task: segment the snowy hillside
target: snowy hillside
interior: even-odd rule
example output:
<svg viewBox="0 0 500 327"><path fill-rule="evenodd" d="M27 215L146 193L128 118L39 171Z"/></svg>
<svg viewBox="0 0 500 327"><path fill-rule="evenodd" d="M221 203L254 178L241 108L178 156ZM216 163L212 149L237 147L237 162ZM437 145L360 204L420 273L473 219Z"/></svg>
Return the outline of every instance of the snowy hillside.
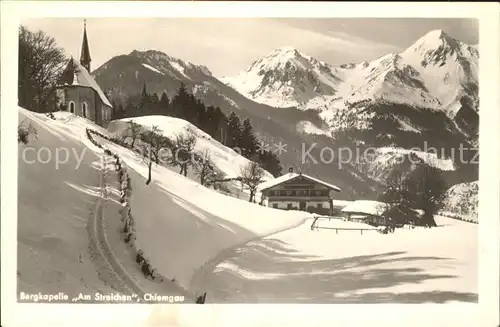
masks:
<svg viewBox="0 0 500 327"><path fill-rule="evenodd" d="M106 255L119 263L122 275L128 276L134 286L148 292L175 294L187 294L175 284L163 289L157 282L144 279L134 260L134 255L120 238L120 204L116 198L102 198L102 186L99 182L100 178L116 179L111 171L101 175L105 162L102 151L91 143L86 136L86 128L96 130L105 135L111 134L86 119L64 112L55 112L55 119L39 114L20 109L21 121L33 123L38 132L38 138L28 145L19 147L19 234L18 281L22 291L56 293L63 284L67 293L82 291L121 292L125 288L117 285L113 276L120 274L88 252L89 242L88 235L93 229L96 201L107 201L105 212L101 218L102 227L99 233L105 233L104 242L113 250ZM296 225L311 215L304 212L272 209L220 194L163 166L153 166L153 183L146 187L147 167L140 156L136 153L98 137L98 142L119 155L127 166L133 183L131 208L135 219L137 237L136 244L150 260L151 264L164 276L175 279L181 287L188 287L191 276L207 261L225 249L253 238ZM22 161L23 149L28 147L56 149L74 149L82 153L82 166L75 170L76 161L74 156L58 169L49 164L30 163ZM106 191L116 195L120 192L110 186ZM178 126L174 123L162 127Z"/></svg>
<svg viewBox="0 0 500 327"><path fill-rule="evenodd" d="M250 161L233 150L221 144L209 135L190 123L182 119L164 116L151 116L146 116L123 119L119 121L112 121L107 129L115 133L121 133L127 129L127 122L132 121L149 129L156 125L165 136L173 140L176 135L185 133L189 130L193 132L196 136L196 140L195 151L202 155L208 152L217 168L226 174L228 178L235 178L239 176L241 171ZM270 179L274 177L266 171L264 179Z"/></svg>
<svg viewBox="0 0 500 327"><path fill-rule="evenodd" d="M444 213L442 214L447 214L451 216L455 216L461 219L478 222L478 195L479 185L477 181L475 182L456 184L448 190L444 201L442 209Z"/></svg>
<svg viewBox="0 0 500 327"><path fill-rule="evenodd" d="M452 118L460 107L459 102L463 95L477 100L478 82L477 71L479 54L476 48L454 39L440 30L429 32L402 53L391 53L370 62L332 66L301 53L297 50L292 48L277 49L267 56L254 62L248 69L233 77L226 77L224 81L246 96L256 101L276 107L289 107L294 106L304 109L332 110L332 108L343 109L345 100L351 103L368 99L382 99L398 103L406 103L421 107L445 110Z"/></svg>
<svg viewBox="0 0 500 327"><path fill-rule="evenodd" d="M70 296L80 291L90 294L99 291L105 293L113 291L105 281L101 280L94 266L92 256L88 249L92 244L88 237L87 227L91 219L90 215L96 202L96 197L99 192L99 169L101 165L99 158L87 149L80 135L71 131L72 125L81 123L79 118L67 116L55 121L42 114L36 114L19 107L19 123L24 124L30 123L37 131L37 137L31 137L28 145L19 144L18 153L18 205L17 232L18 246L17 263L18 291L37 293L53 294L62 289ZM56 149L68 149L76 154L67 156L67 162L56 166L54 158L46 163L36 163L36 150L43 154L42 148L48 149L49 153L55 154ZM59 151L62 160L63 152Z"/></svg>

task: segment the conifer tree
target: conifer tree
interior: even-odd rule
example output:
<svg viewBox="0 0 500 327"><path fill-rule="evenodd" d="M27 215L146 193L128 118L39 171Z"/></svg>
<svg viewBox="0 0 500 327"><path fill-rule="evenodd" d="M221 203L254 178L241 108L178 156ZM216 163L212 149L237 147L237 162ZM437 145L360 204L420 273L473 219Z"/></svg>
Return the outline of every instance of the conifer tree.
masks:
<svg viewBox="0 0 500 327"><path fill-rule="evenodd" d="M251 124L251 122L248 118L243 121L243 122L241 138L241 142L242 154L247 158L249 158L253 156L257 152L258 142L254 134L253 128Z"/></svg>
<svg viewBox="0 0 500 327"><path fill-rule="evenodd" d="M235 147L241 148L241 144L242 128L241 122L238 116L233 112L229 115L228 119L227 125L228 123L228 141L227 139L228 144L227 145L232 148L237 148Z"/></svg>
<svg viewBox="0 0 500 327"><path fill-rule="evenodd" d="M162 115L171 115L170 108L170 100L166 92L163 92L160 98L159 107L159 109Z"/></svg>

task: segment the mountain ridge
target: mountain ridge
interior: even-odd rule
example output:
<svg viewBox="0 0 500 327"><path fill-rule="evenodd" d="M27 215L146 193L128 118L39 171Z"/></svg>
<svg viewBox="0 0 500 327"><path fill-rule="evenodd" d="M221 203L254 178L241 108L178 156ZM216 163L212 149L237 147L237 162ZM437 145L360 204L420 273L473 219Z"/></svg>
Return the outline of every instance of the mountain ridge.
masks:
<svg viewBox="0 0 500 327"><path fill-rule="evenodd" d="M313 154L317 159L321 154L321 149L327 147L337 148L343 145L340 141L332 138L332 134L338 125L337 112L342 111L353 113L357 110L365 112L366 116L356 116L356 120L362 125L361 130L355 134L356 142L379 147L397 147L408 148L426 143L430 146L451 149L462 143L467 145L471 138L477 138L478 115L477 110L478 102L473 91L477 84L473 75L470 95L460 97L460 92L453 93L451 98L460 98L451 113L432 105L442 100L427 92L429 88L424 77L430 74L422 65L417 70L413 64L405 63L410 59L419 64L424 59L409 47L407 53L392 53L381 56L373 61L333 66L303 54L293 47L281 47L272 52L273 62L256 60L246 70L256 72L258 85L266 75L269 84L257 90L256 94L269 91L272 83L290 82L287 88L293 96L296 85L303 88L302 94L308 95L307 106L301 108L291 102L282 107L276 107L257 101L228 83L215 77L207 67L191 63L156 50L136 51L112 58L93 73L98 83L117 101L125 101L128 95L139 94L146 85L148 92L160 95L165 91L171 99L175 95L181 83L207 106L217 106L226 114L236 112L242 119L249 118L260 140L281 141L287 144L290 151L279 156L284 168L300 165L304 172L337 184L348 193L345 199L352 198L353 194L371 194L377 189L379 182L374 182L362 176L356 167L335 167L331 164L300 164L300 150L314 144L318 145ZM474 179L475 171L463 173L459 164L456 171L447 172L452 181L466 182ZM445 49L447 59L459 57L468 51L474 55L474 48L461 46L456 50ZM447 64L437 68L438 76L445 77L452 59ZM433 37L423 38L424 44L441 42ZM419 101L394 101L394 96L412 100L415 96ZM275 67L279 70L278 74L269 73L268 67ZM337 96L336 92L353 95L347 98ZM442 59L443 51L432 53ZM452 76L447 79L456 82L456 78ZM319 91L326 96L318 98ZM369 91L372 97L364 97ZM422 97L419 92L426 93ZM444 36L439 34L438 39Z"/></svg>
<svg viewBox="0 0 500 327"><path fill-rule="evenodd" d="M384 99L396 102L405 102L444 111L452 118L457 114L460 97L467 96L477 100L477 70L479 53L476 47L468 45L451 37L442 30L433 30L424 35L402 52L383 55L369 62L353 63L338 65L329 65L290 47L276 49L269 54L253 62L250 67L233 77L224 77L223 81L254 101L276 107L286 107L295 106L301 109L315 109L323 112L330 107L342 109L344 100L352 102L367 99ZM290 78L290 75L308 78L304 84ZM288 53L276 62L276 53ZM303 59L307 60L311 67L307 67L302 63Z"/></svg>

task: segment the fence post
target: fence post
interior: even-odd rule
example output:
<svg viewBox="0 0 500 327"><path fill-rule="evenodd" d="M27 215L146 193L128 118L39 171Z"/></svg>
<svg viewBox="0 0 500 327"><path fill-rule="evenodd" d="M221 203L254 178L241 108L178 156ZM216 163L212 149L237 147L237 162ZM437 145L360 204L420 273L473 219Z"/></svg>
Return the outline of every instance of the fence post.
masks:
<svg viewBox="0 0 500 327"><path fill-rule="evenodd" d="M361 236L363 234L363 230L361 228L360 232L361 230Z"/></svg>
<svg viewBox="0 0 500 327"><path fill-rule="evenodd" d="M336 229L336 234L338 234L338 229Z"/></svg>

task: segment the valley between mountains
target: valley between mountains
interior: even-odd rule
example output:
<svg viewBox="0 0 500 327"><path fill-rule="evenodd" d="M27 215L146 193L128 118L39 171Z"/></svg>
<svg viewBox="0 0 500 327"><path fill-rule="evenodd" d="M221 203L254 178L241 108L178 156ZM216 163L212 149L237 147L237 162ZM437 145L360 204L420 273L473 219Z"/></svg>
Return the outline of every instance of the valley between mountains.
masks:
<svg viewBox="0 0 500 327"><path fill-rule="evenodd" d="M145 84L148 91L160 96L164 91L170 98L175 95L181 83L206 105L218 106L225 113L235 112L242 118L249 118L261 141L273 144L281 142L287 145L287 151L279 154L279 158L284 168L293 167L337 185L344 190L339 196L345 199L353 199L358 196L371 197L380 189L380 183L393 167L393 162L403 159L411 150L424 160L443 169L450 185L477 181L477 159L479 111L478 84L478 65L479 53L476 46L466 44L451 37L441 30L434 30L423 36L401 53L391 53L369 62L351 63L333 66L306 55L291 47L278 48L265 57L258 59L236 76L216 78L207 67L194 64L158 51L134 51L129 54L114 57L93 72L93 76L117 103L126 101L127 95L140 93ZM343 149L352 153L362 153L368 148L379 149L368 163L365 159L341 161L339 152ZM333 136L339 130L347 132L337 134L337 139ZM464 156L459 160L459 150Z"/></svg>

